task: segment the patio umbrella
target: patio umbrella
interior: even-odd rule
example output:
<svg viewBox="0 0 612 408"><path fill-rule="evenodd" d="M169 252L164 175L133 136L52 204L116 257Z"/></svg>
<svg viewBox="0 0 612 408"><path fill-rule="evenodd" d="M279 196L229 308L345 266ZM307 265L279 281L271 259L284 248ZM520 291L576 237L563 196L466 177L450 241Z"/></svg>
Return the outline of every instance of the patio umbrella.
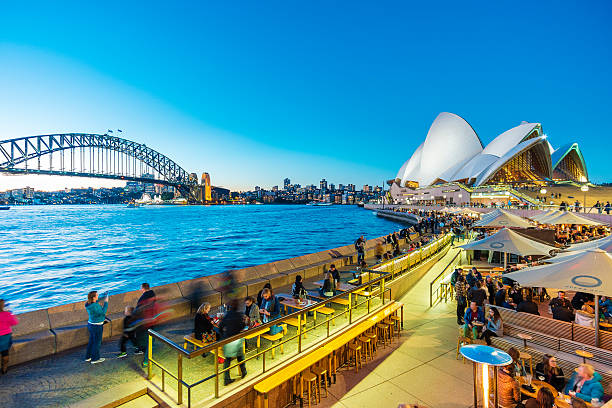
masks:
<svg viewBox="0 0 612 408"><path fill-rule="evenodd" d="M582 250L592 249L599 248L604 249L604 247L612 243L612 236L608 236L606 237L591 241L575 244L571 245L569 248L565 249L565 252L570 252Z"/></svg>
<svg viewBox="0 0 612 408"><path fill-rule="evenodd" d="M612 239L609 237L603 240L596 240L599 241L604 241L602 242L597 242L597 246L588 247L581 249L565 252L559 254L552 258L544 260L546 262L551 263L555 263L562 262L585 252L585 251L599 249L607 253L612 253Z"/></svg>
<svg viewBox="0 0 612 408"><path fill-rule="evenodd" d="M505 227L516 228L528 228L533 226L530 221L523 218L502 210L498 210L494 214L485 216L479 221L474 224L474 227L486 227L501 228Z"/></svg>
<svg viewBox="0 0 612 408"><path fill-rule="evenodd" d="M553 217L559 214L561 212L557 210L549 210L549 211L530 217L530 219L539 223L542 223L542 220L544 220L548 218Z"/></svg>
<svg viewBox="0 0 612 408"><path fill-rule="evenodd" d="M549 287L590 293L595 295L595 345L599 346L599 295L612 295L612 254L601 249L590 249L567 257L564 261L545 265L526 268L520 271L506 274L505 276L518 282L524 286Z"/></svg>
<svg viewBox="0 0 612 408"><path fill-rule="evenodd" d="M510 253L522 256L535 255L543 255L550 256L551 252L556 248L533 240L507 228L503 228L494 234L481 240L471 242L459 247L465 250L469 250L476 249L481 250L498 251L504 253L504 270L507 262L506 254Z"/></svg>
<svg viewBox="0 0 612 408"><path fill-rule="evenodd" d="M572 224L583 225L600 226L605 224L584 217L572 212L567 212L563 211L562 213L552 217L547 217L546 219L539 221L540 223L552 225Z"/></svg>

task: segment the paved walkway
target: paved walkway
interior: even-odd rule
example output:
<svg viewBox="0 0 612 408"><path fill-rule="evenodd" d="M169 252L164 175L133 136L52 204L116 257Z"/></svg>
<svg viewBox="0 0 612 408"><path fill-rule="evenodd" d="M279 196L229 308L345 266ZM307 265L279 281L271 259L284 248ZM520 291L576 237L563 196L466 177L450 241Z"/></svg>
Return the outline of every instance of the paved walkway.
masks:
<svg viewBox="0 0 612 408"><path fill-rule="evenodd" d="M369 408L388 407L395 408L401 403L418 403L431 408L471 407L473 402L471 365L455 359L456 349L457 329L454 304L441 304L429 309L429 283L450 261L457 250L451 249L443 259L436 264L420 282L401 299L404 304L404 330L400 341L395 342L393 348L383 349L374 361L367 364L357 373L353 370L342 370L337 382L330 389L330 396L322 401L324 407Z"/></svg>

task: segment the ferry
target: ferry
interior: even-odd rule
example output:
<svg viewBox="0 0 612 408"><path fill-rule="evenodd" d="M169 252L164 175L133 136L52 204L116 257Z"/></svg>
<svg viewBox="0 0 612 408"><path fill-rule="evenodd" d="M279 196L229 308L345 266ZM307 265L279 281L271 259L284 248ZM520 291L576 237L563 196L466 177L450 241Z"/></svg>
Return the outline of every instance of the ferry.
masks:
<svg viewBox="0 0 612 408"><path fill-rule="evenodd" d="M0 206L0 210L9 210L10 208L10 206Z"/></svg>

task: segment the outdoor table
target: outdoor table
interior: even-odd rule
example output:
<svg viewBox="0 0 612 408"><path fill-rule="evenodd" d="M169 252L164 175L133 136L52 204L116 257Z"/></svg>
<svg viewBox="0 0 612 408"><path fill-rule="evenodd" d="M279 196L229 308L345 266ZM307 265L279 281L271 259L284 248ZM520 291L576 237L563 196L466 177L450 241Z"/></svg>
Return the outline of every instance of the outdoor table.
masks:
<svg viewBox="0 0 612 408"><path fill-rule="evenodd" d="M534 339L530 335L522 333L518 333L517 336L518 337L522 339L524 343L524 347L526 350L527 346L527 340L531 340Z"/></svg>
<svg viewBox="0 0 612 408"><path fill-rule="evenodd" d="M583 358L583 363L586 363L586 359L588 358L592 358L593 356L593 354L587 351L583 350L575 350L575 353Z"/></svg>
<svg viewBox="0 0 612 408"><path fill-rule="evenodd" d="M610 330L612 328L612 324L605 322L600 322L599 324L601 328L603 328L607 330Z"/></svg>
<svg viewBox="0 0 612 408"><path fill-rule="evenodd" d="M533 379L530 385L534 388L534 392L530 392L521 386L521 392L522 394L535 399L540 388L548 388L555 396L555 403L558 408L571 408L571 397L566 395L560 396L559 392L551 385L543 381ZM519 377L519 385L527 384L527 380L523 377ZM590 403L586 403L588 408L592 405Z"/></svg>

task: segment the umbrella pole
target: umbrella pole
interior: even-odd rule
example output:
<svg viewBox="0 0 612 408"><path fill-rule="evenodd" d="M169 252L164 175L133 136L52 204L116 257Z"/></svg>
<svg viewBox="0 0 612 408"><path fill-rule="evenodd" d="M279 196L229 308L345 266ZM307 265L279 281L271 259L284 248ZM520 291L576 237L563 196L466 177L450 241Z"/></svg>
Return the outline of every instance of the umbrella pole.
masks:
<svg viewBox="0 0 612 408"><path fill-rule="evenodd" d="M507 268L507 254L508 253L504 252L504 272Z"/></svg>
<svg viewBox="0 0 612 408"><path fill-rule="evenodd" d="M599 296L595 294L595 347L599 347Z"/></svg>

